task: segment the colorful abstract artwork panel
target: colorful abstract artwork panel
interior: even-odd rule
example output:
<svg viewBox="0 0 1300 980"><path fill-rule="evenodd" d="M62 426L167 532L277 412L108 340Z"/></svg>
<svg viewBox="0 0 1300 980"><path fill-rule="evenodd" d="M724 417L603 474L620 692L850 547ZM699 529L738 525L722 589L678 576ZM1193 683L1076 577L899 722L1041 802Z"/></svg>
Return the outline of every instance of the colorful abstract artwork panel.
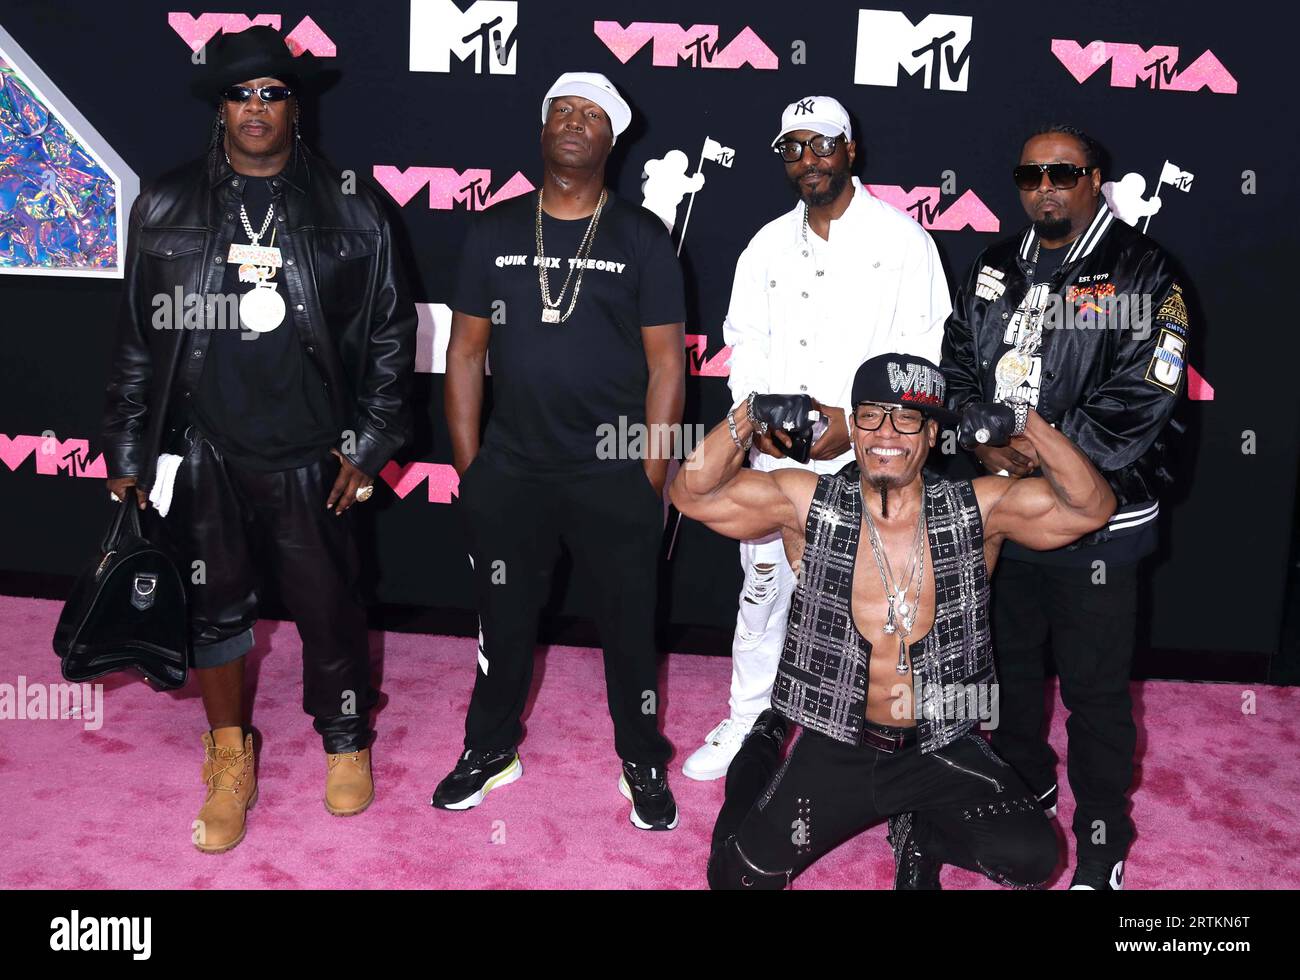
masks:
<svg viewBox="0 0 1300 980"><path fill-rule="evenodd" d="M118 184L54 110L46 104L0 50L0 271L84 275L118 275L119 247Z"/></svg>

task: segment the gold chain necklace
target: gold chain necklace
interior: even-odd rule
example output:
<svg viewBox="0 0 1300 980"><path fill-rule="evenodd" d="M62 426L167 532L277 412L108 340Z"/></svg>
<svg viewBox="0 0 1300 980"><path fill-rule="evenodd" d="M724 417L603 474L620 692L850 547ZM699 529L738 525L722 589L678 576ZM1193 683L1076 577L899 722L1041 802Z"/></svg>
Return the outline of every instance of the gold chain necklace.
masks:
<svg viewBox="0 0 1300 980"><path fill-rule="evenodd" d="M541 318L543 323L561 323L567 321L576 304L587 262L593 246L596 230L607 196L607 191L602 188L602 193L579 247L577 255L571 262L569 272L557 297L552 301L549 288L549 280L543 244L542 203L543 192L539 189L536 217L536 240L539 282L543 304ZM559 308L576 267L578 274L567 310L561 315Z"/></svg>

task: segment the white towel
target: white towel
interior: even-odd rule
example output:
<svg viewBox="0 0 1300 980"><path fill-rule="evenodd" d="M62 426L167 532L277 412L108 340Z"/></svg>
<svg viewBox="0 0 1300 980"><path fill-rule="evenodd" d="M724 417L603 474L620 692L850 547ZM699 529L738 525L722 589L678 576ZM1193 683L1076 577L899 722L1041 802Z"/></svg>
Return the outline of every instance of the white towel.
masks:
<svg viewBox="0 0 1300 980"><path fill-rule="evenodd" d="M162 517L166 517L171 503L176 475L183 457L176 454L163 453L158 457L153 485L148 498Z"/></svg>

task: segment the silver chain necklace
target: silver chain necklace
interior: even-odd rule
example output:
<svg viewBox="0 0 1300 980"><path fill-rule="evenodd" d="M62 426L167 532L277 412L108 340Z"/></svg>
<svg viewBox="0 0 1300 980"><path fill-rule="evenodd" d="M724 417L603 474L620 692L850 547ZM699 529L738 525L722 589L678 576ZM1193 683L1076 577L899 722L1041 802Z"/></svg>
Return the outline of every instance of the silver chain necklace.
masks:
<svg viewBox="0 0 1300 980"><path fill-rule="evenodd" d="M865 499L861 502L867 523L872 552L888 602L888 615L882 632L899 635L899 658L895 668L898 675L906 674L909 670L906 654L906 640L910 635L920 608L920 595L924 579L924 553L923 540L924 518L924 499L921 503L907 571L901 585L896 580L885 549ZM914 590L913 600L909 603L907 597L909 590Z"/></svg>
<svg viewBox="0 0 1300 980"><path fill-rule="evenodd" d="M549 280L543 244L542 203L543 192L539 189L536 217L536 242L540 288L543 304L541 320L546 323L561 323L567 321L575 306L580 290L587 260L594 244L595 233L607 196L607 191L602 188L602 193L579 247L575 260L571 262L569 272L557 297L552 301L549 288ZM559 309L576 267L578 274L567 310L561 315Z"/></svg>
<svg viewBox="0 0 1300 980"><path fill-rule="evenodd" d="M258 246L261 238L265 235L270 226L274 211L274 204L269 205L265 219L259 232L254 233L245 205L241 202L240 215L244 230L248 236L252 245Z"/></svg>
<svg viewBox="0 0 1300 980"><path fill-rule="evenodd" d="M822 276L824 272L818 260L818 248L811 243L810 234L810 225L808 215L809 209L805 202L803 215L802 236L805 245L811 251L814 262L814 266L817 276Z"/></svg>

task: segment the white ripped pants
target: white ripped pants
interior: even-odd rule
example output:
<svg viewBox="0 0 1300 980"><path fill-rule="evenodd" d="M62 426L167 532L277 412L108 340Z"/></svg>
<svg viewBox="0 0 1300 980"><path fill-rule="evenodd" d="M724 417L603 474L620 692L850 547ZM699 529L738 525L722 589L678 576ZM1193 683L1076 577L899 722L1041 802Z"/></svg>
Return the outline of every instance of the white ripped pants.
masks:
<svg viewBox="0 0 1300 980"><path fill-rule="evenodd" d="M741 542L739 548L744 577L732 650L733 667L729 702L730 716L738 722L750 723L770 705L770 695L778 668L786 631L787 617L796 579L788 563L780 531L767 537Z"/></svg>

